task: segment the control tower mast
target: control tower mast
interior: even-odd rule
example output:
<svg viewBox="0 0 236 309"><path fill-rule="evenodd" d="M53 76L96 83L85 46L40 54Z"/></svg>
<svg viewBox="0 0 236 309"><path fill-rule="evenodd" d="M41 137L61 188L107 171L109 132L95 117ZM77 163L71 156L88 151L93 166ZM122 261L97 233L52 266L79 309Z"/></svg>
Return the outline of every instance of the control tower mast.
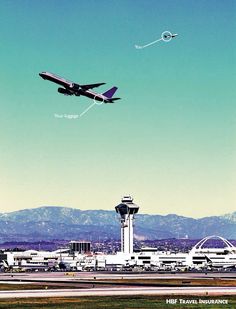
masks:
<svg viewBox="0 0 236 309"><path fill-rule="evenodd" d="M133 252L133 224L134 214L138 213L139 208L140 207L133 203L133 198L130 196L124 196L122 199L120 204L115 207L116 212L120 214L121 230L121 251L124 253L128 254L132 254Z"/></svg>

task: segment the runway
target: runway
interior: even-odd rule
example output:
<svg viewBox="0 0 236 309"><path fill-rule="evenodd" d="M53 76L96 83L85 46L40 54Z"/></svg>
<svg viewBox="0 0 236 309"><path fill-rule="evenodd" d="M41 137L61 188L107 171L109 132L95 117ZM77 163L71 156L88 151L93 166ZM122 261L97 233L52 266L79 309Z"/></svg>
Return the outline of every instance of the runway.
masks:
<svg viewBox="0 0 236 309"><path fill-rule="evenodd" d="M7 280L11 281L15 279L20 280L39 281L41 280L46 281L58 281L56 282L65 281L90 280L107 280L138 279L192 279L196 278L200 279L213 278L223 278L232 279L236 280L236 272L210 272L206 273L202 272L187 272L165 273L153 273L149 272L141 273L133 273L131 272L125 273L107 272L34 272L30 273L0 273L0 281L3 281Z"/></svg>
<svg viewBox="0 0 236 309"><path fill-rule="evenodd" d="M0 291L0 298L19 298L52 297L71 297L94 296L105 296L138 295L168 295L174 296L172 295L203 296L236 295L236 287L229 287L225 288L219 287L209 287L205 288L199 287L138 287L130 287L112 288L107 288L81 289L65 289L47 290L43 289L39 290L26 290L18 291L12 290L4 291Z"/></svg>
<svg viewBox="0 0 236 309"><path fill-rule="evenodd" d="M32 290L26 288L17 290L12 289L7 291L0 290L0 298L57 297L104 296L147 295L171 296L175 295L198 296L205 296L236 295L235 279L236 279L235 273L178 273L174 274L168 273L142 273L138 274L128 273L79 272L75 273L71 272L56 272L54 273L42 272L32 273L12 273L14 274L4 273L0 274L0 283L7 284L21 285L29 283L32 284L39 284L46 287ZM148 280L161 279L173 280L180 279L180 283L172 285L168 284L156 285L151 282L148 286L144 279ZM190 280L202 280L205 286L194 286L190 286ZM207 286L206 281L215 281L216 278L219 282L219 285ZM229 283L227 287L220 284L225 280ZM54 289L50 289L50 285L54 285Z"/></svg>

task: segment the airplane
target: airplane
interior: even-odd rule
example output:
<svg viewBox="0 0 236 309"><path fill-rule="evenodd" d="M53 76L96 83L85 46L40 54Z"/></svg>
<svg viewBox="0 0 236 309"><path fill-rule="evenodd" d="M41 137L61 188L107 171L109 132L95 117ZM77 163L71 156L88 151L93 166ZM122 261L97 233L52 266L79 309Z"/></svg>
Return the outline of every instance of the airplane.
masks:
<svg viewBox="0 0 236 309"><path fill-rule="evenodd" d="M113 87L108 90L102 94L91 91L90 89L103 85L106 83L101 83L82 85L73 82L65 79L55 74L48 72L41 72L43 73L39 73L39 76L43 78L44 80L48 80L60 85L64 87L64 88L60 87L58 88L58 92L65 95L85 96L89 98L94 99L94 101L99 101L103 103L114 103L114 101L121 99L119 98L113 98L114 93L115 93L118 88L117 87Z"/></svg>
<svg viewBox="0 0 236 309"><path fill-rule="evenodd" d="M166 39L173 38L177 36L179 35L177 34L165 33L167 34L164 33L163 37Z"/></svg>
<svg viewBox="0 0 236 309"><path fill-rule="evenodd" d="M236 263L232 261L229 261L230 258L229 257L225 258L219 257L214 257L215 260L213 262L212 256L211 258L206 255L205 256L207 261L207 265L211 268L224 268L222 269L230 268L234 268L236 267ZM234 254L233 256L235 256ZM233 259L235 259L234 257Z"/></svg>

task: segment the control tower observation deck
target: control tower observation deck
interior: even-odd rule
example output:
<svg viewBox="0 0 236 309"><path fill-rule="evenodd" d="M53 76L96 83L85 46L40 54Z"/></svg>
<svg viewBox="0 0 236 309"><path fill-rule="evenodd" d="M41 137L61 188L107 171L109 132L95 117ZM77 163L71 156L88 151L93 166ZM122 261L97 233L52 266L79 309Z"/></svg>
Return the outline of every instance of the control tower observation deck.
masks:
<svg viewBox="0 0 236 309"><path fill-rule="evenodd" d="M130 196L124 196L122 199L120 204L115 207L116 213L120 214L121 230L121 251L124 253L129 254L133 253L133 223L134 215L138 212L139 208L140 207L133 203L133 198Z"/></svg>

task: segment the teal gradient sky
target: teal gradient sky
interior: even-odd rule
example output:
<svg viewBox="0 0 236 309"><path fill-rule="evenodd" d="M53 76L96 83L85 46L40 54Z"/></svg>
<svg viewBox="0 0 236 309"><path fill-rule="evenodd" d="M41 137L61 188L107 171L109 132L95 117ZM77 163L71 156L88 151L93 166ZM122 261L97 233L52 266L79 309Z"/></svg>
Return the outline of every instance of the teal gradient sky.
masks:
<svg viewBox="0 0 236 309"><path fill-rule="evenodd" d="M0 132L0 212L50 205L57 205L85 209L103 209L112 210L123 194L132 194L142 213L159 214L177 213L181 215L197 217L222 214L235 211L236 187L236 72L235 62L236 48L236 1L174 0L153 1L145 0L132 1L92 0L44 0L40 1L24 0L2 0L0 4L1 69L0 74L1 111ZM117 95L123 99L114 104L96 106L78 120L57 119L54 114L79 114L92 103L88 98L68 97L58 94L56 85L41 79L37 74L42 71L53 72L81 84L103 82L108 84L98 89L102 92L114 85L119 87ZM164 30L179 33L179 37L168 43L160 42L143 50L136 50L133 45L149 43L159 38Z"/></svg>

